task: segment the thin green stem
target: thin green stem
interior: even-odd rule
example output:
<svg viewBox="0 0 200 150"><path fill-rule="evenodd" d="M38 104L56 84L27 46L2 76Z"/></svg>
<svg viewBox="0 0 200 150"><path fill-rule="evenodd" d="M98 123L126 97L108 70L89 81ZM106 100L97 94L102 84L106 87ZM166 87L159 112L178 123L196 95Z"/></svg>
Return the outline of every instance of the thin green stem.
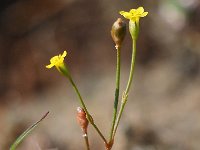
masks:
<svg viewBox="0 0 200 150"><path fill-rule="evenodd" d="M113 117L111 129L110 133L109 142L113 141L112 140L114 128L117 116L117 112L119 97L120 80L120 51L121 47L120 46L116 46L117 53L117 57L116 70L116 82L115 97L114 104Z"/></svg>
<svg viewBox="0 0 200 150"><path fill-rule="evenodd" d="M59 68L64 75L68 78L74 89L79 99L80 103L82 106L86 114L87 118L90 123L95 129L104 142L105 143L107 144L107 142L105 138L97 126L94 122L92 117L88 111L86 106L77 87L72 78L66 66L65 66L61 68Z"/></svg>
<svg viewBox="0 0 200 150"><path fill-rule="evenodd" d="M97 126L94 122L90 122L95 129L98 133L100 137L101 137L105 144L107 144L108 143L106 139L101 132Z"/></svg>
<svg viewBox="0 0 200 150"><path fill-rule="evenodd" d="M87 133L86 132L83 136L84 138L87 150L90 150L90 147Z"/></svg>
<svg viewBox="0 0 200 150"><path fill-rule="evenodd" d="M113 139L114 139L118 126L123 112L124 110L125 105L127 101L127 98L126 98L122 100L123 102L121 104L118 116L117 117L116 122L113 133Z"/></svg>
<svg viewBox="0 0 200 150"><path fill-rule="evenodd" d="M70 74L68 72L68 78L74 89L76 93L83 108L88 118L90 116L90 115L84 102L77 87L72 78ZM89 119L90 122L90 118L87 119Z"/></svg>
<svg viewBox="0 0 200 150"><path fill-rule="evenodd" d="M134 71L135 67L135 63L136 49L136 39L133 39L132 54L131 67L130 71L129 78L125 92L126 95L128 95L132 82Z"/></svg>
<svg viewBox="0 0 200 150"><path fill-rule="evenodd" d="M129 77L125 92L123 94L121 105L118 116L117 117L116 122L113 133L113 138L112 136L113 140L116 133L121 117L124 110L124 108L128 98L128 94L132 83L133 76L135 65L136 48L136 39L133 39L132 54L131 67L129 75Z"/></svg>

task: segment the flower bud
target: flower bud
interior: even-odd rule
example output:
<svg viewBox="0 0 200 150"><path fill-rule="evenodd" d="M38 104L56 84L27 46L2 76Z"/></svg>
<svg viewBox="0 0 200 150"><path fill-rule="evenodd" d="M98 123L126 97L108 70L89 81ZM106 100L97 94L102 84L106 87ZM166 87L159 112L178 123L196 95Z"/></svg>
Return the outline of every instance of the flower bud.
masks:
<svg viewBox="0 0 200 150"><path fill-rule="evenodd" d="M79 107L77 109L77 120L80 126L84 133L87 133L88 121L86 117L86 114L83 108Z"/></svg>
<svg viewBox="0 0 200 150"><path fill-rule="evenodd" d="M118 18L114 23L111 30L111 35L113 40L116 45L117 46L121 46L122 43L126 34L126 25L124 21L120 18Z"/></svg>

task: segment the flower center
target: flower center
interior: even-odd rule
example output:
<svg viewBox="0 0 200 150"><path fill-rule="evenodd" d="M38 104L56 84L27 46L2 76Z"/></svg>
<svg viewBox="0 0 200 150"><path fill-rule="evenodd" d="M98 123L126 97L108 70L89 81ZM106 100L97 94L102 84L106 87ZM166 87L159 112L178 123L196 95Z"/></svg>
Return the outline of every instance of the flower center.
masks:
<svg viewBox="0 0 200 150"><path fill-rule="evenodd" d="M55 56L49 61L57 67L59 67L61 64L62 66L62 64L64 60L64 59L60 54L59 56Z"/></svg>

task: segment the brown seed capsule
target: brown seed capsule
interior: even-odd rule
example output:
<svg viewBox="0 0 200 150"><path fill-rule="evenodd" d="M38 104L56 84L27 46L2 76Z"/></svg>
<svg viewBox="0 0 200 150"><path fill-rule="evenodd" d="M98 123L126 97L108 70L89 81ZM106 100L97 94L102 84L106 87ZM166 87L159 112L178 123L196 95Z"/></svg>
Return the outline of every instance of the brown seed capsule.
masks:
<svg viewBox="0 0 200 150"><path fill-rule="evenodd" d="M88 121L86 117L86 114L83 108L79 107L77 109L77 120L80 126L84 133L87 133Z"/></svg>
<svg viewBox="0 0 200 150"><path fill-rule="evenodd" d="M126 25L124 21L120 18L118 18L114 23L111 30L111 35L113 40L117 47L120 46L121 46L122 43L126 34Z"/></svg>

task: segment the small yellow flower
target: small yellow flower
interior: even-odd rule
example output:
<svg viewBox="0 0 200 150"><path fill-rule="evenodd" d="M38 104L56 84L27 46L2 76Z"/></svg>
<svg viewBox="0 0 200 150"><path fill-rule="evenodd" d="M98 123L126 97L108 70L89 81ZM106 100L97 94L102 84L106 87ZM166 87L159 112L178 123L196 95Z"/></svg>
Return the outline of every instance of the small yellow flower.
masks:
<svg viewBox="0 0 200 150"><path fill-rule="evenodd" d="M138 22L140 18L140 17L144 17L147 16L148 12L144 12L144 8L142 7L140 7L136 9L132 9L128 12L122 11L118 12L127 19L128 19L134 22Z"/></svg>
<svg viewBox="0 0 200 150"><path fill-rule="evenodd" d="M60 54L51 58L50 60L50 64L45 67L49 69L55 66L57 68L62 67L64 64L64 58L66 57L67 53L65 50L62 55Z"/></svg>

